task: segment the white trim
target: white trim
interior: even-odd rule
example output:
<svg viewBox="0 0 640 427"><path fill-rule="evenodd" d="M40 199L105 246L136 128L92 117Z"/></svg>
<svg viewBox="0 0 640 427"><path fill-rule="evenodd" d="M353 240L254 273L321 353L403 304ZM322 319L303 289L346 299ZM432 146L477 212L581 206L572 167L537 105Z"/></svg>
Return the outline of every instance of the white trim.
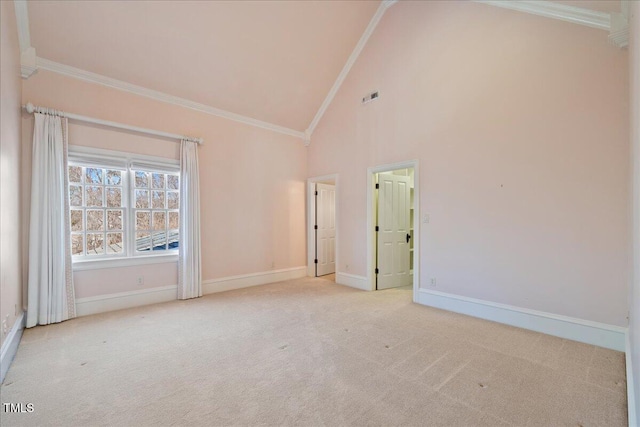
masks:
<svg viewBox="0 0 640 427"><path fill-rule="evenodd" d="M625 337L627 328L560 315L514 306L420 288L419 292L418 303L425 305L510 325L589 344L625 352Z"/></svg>
<svg viewBox="0 0 640 427"><path fill-rule="evenodd" d="M255 286L306 277L306 266L297 267L268 271L253 273L203 281L203 295Z"/></svg>
<svg viewBox="0 0 640 427"><path fill-rule="evenodd" d="M111 258L90 259L74 260L72 263L72 268L74 272L79 271L129 267L143 265L147 265L169 263L177 263L179 255L175 249L175 253L156 255L139 256L139 255L127 257Z"/></svg>
<svg viewBox="0 0 640 427"><path fill-rule="evenodd" d="M80 157L83 155L88 155L119 159L124 159L128 163L135 161L140 161L157 163L160 167L167 166L174 168L177 165L179 170L180 163L179 159L142 154L105 149L79 145L69 144L68 150L70 155L74 155Z"/></svg>
<svg viewBox="0 0 640 427"><path fill-rule="evenodd" d="M345 273L337 272L336 275L336 283L365 291L371 291L371 289L367 277Z"/></svg>
<svg viewBox="0 0 640 427"><path fill-rule="evenodd" d="M16 18L19 41L19 45L21 53L26 51L31 48L30 31L28 13L27 0L14 0Z"/></svg>
<svg viewBox="0 0 640 427"><path fill-rule="evenodd" d="M490 0L474 0L475 2L542 16L604 30L610 30L611 19L609 13L582 8L549 1L522 0L516 1Z"/></svg>
<svg viewBox="0 0 640 427"><path fill-rule="evenodd" d="M24 311L16 318L11 330L4 340L0 353L0 382L3 382L6 375L17 352L18 348L23 332L25 325L25 314Z"/></svg>
<svg viewBox="0 0 640 427"><path fill-rule="evenodd" d="M365 30L349 57L319 109L309 126L307 130L308 134L311 135L326 111L348 74L382 17L388 8L394 4L398 0L383 0Z"/></svg>
<svg viewBox="0 0 640 427"><path fill-rule="evenodd" d="M76 312L78 316L84 316L154 304L173 301L177 300L177 284L168 286L109 294L76 299ZM203 281L203 294L208 294L277 282L304 277L306 272L306 266L297 267L228 277Z"/></svg>
<svg viewBox="0 0 640 427"><path fill-rule="evenodd" d="M628 2L622 1L621 6L622 13L611 13L611 24L610 33L608 37L609 42L620 48L627 47L629 43L630 31Z"/></svg>
<svg viewBox="0 0 640 427"><path fill-rule="evenodd" d="M413 230L414 246L413 259L414 263L413 274L413 301L417 303L420 280L420 204L419 195L420 193L419 160L413 160L371 167L367 168L367 258L367 278L370 290L376 290L374 267L376 254L374 249L375 241L375 231L373 221L373 213L375 209L375 205L373 196L374 186L374 175L378 173L396 170L400 169L413 168L414 172L414 198L413 205L414 213Z"/></svg>
<svg viewBox="0 0 640 427"><path fill-rule="evenodd" d="M23 79L27 79L36 72L37 72L36 53L35 49L32 46L21 52L20 62L21 68L21 76Z"/></svg>
<svg viewBox="0 0 640 427"><path fill-rule="evenodd" d="M92 297L80 298L76 300L76 312L77 316L84 316L136 307L164 302L175 301L177 297L177 285L170 285L168 286L110 294Z"/></svg>
<svg viewBox="0 0 640 427"><path fill-rule="evenodd" d="M315 265L314 261L315 257L315 232L314 228L315 222L315 195L315 184L319 182L329 181L333 181L336 190L335 201L335 225L336 231L335 242L335 257L336 273L339 266L339 228L338 224L339 204L339 174L330 174L307 179L307 276L311 277L315 277Z"/></svg>
<svg viewBox="0 0 640 427"><path fill-rule="evenodd" d="M620 48L627 47L629 43L630 30L629 25L617 31L612 31L608 37L609 42L616 46Z"/></svg>
<svg viewBox="0 0 640 427"><path fill-rule="evenodd" d="M633 363L630 335L629 331L627 331L626 336L626 373L627 389L628 411L628 421L629 427L636 427L640 425L638 418L638 408L636 407L635 392L635 385L632 362Z"/></svg>
<svg viewBox="0 0 640 427"><path fill-rule="evenodd" d="M115 79L45 59L37 56L37 67L53 72L81 80L101 85L166 103L179 106L253 126L304 139L305 134L302 132L241 115L189 100Z"/></svg>

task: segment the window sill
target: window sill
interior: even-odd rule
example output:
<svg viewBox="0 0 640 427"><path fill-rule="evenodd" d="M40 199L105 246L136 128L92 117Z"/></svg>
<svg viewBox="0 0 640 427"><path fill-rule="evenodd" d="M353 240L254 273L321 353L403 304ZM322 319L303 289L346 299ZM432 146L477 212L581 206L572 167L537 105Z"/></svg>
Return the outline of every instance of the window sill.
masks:
<svg viewBox="0 0 640 427"><path fill-rule="evenodd" d="M177 262L178 260L178 253L176 253L130 257L122 258L107 258L88 260L83 260L73 261L72 266L72 271L80 271L102 269L128 267L142 265Z"/></svg>

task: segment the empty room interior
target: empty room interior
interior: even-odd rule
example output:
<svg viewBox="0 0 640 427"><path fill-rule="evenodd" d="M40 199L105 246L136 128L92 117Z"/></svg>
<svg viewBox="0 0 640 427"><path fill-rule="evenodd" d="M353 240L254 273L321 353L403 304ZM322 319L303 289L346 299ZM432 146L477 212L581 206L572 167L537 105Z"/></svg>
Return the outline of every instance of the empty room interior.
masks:
<svg viewBox="0 0 640 427"><path fill-rule="evenodd" d="M631 0L581 1L412 1L408 0L176 1L57 1L1 0L0 211L1 424L5 426L116 425L248 425L639 426L640 392L640 1Z"/></svg>

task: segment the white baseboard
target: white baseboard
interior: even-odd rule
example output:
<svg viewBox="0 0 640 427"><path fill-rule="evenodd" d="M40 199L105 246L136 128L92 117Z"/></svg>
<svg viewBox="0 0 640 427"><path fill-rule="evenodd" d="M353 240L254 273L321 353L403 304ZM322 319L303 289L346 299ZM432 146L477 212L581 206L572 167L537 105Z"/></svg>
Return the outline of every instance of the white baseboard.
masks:
<svg viewBox="0 0 640 427"><path fill-rule="evenodd" d="M284 269L233 276L209 280L203 282L203 295L255 286L294 279L306 277L306 266L297 267Z"/></svg>
<svg viewBox="0 0 640 427"><path fill-rule="evenodd" d="M76 299L76 310L77 316L84 316L153 304L177 300L177 285L168 286L132 291ZM203 294L207 294L248 287L304 277L306 273L306 267L291 268L216 279L203 282Z"/></svg>
<svg viewBox="0 0 640 427"><path fill-rule="evenodd" d="M635 393L635 380L640 380L640 379L634 379L632 361L633 362L630 335L627 331L626 338L626 370L627 388L628 410L628 419L629 427L636 427L640 426L638 415L638 407L636 406Z"/></svg>
<svg viewBox="0 0 640 427"><path fill-rule="evenodd" d="M419 289L418 296L418 303L429 306L443 309L514 326L568 339L624 352L626 344L625 339L627 328L523 308L435 291L423 289Z"/></svg>
<svg viewBox="0 0 640 427"><path fill-rule="evenodd" d="M83 316L124 309L164 302L173 301L177 299L177 285L171 285L167 286L119 293L76 299L76 312L77 316Z"/></svg>
<svg viewBox="0 0 640 427"><path fill-rule="evenodd" d="M367 277L350 274L346 273L338 272L336 274L336 283L347 286L362 290L369 291L371 290L368 281Z"/></svg>
<svg viewBox="0 0 640 427"><path fill-rule="evenodd" d="M2 383L17 352L20 341L24 330L26 317L24 312L22 312L15 321L13 326L2 345L0 352L0 381Z"/></svg>

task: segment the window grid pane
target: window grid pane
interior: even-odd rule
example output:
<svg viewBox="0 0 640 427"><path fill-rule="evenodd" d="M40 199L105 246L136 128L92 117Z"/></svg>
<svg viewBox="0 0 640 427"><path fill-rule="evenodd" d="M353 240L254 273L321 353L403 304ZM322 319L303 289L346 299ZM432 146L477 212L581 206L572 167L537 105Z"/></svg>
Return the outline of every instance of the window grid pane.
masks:
<svg viewBox="0 0 640 427"><path fill-rule="evenodd" d="M133 171L136 183L133 194L135 202L134 214L135 220L134 224L135 232L135 248L136 252L159 251L179 248L179 215L177 210L179 206L179 187L179 176L175 174L152 172Z"/></svg>
<svg viewBox="0 0 640 427"><path fill-rule="evenodd" d="M125 232L123 227L125 214L122 197L123 186L122 171L105 168L72 165L68 167L69 181L69 193L71 240L71 251L73 256L93 256L106 254L120 254L124 253ZM106 209L111 208L123 208L121 209Z"/></svg>
<svg viewBox="0 0 640 427"><path fill-rule="evenodd" d="M179 209L180 191L179 174L149 171L119 170L73 164L68 167L69 181L68 189L69 193L71 244L72 256L80 257L127 256L128 248L133 248L133 254L143 252L177 249L179 245ZM130 202L128 207L124 204L129 198L124 195L125 186L129 188ZM129 185L124 177L129 177L130 181ZM130 226L131 234L127 234Z"/></svg>

